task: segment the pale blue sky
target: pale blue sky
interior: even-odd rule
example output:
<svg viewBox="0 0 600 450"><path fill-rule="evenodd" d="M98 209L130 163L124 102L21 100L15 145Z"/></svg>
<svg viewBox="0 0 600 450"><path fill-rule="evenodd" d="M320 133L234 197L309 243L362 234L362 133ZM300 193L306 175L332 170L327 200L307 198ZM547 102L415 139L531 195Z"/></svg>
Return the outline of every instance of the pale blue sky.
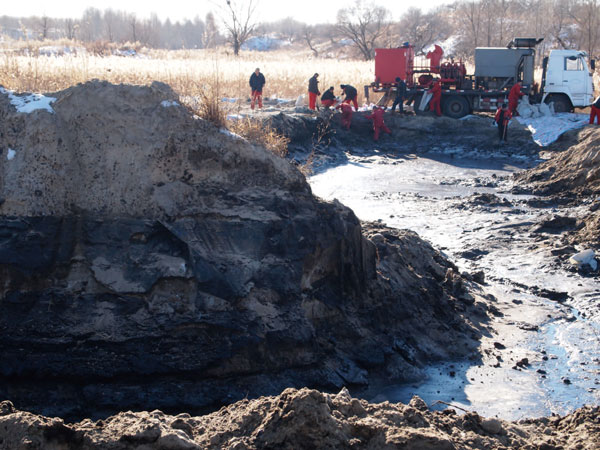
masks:
<svg viewBox="0 0 600 450"><path fill-rule="evenodd" d="M180 20L197 16L203 18L209 10L215 10L214 4L224 0L95 0L79 0L75 1L57 0L1 0L0 15L18 16L45 15L52 17L69 17L78 18L87 7L95 7L102 10L106 8L135 12L139 17L145 17L154 11L163 20L168 17L172 20ZM288 17L293 17L298 20L307 23L324 23L328 17L330 22L334 22L338 10L351 4L351 0L259 0L259 21L269 22ZM451 2L447 0L375 0L376 4L386 7L392 12L394 18L398 18L405 10L411 6L419 7L424 10Z"/></svg>

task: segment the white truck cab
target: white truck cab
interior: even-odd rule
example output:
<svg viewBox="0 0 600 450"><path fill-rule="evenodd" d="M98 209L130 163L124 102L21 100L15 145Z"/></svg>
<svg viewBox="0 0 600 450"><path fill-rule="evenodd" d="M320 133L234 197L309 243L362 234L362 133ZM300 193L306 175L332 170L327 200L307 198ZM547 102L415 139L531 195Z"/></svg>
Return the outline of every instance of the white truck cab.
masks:
<svg viewBox="0 0 600 450"><path fill-rule="evenodd" d="M574 50L552 50L547 58L544 58L543 66L544 70L542 82L543 103L554 103L555 112L571 111L574 107L588 107L593 101L594 90L593 83L593 62L591 71L588 65L586 52Z"/></svg>

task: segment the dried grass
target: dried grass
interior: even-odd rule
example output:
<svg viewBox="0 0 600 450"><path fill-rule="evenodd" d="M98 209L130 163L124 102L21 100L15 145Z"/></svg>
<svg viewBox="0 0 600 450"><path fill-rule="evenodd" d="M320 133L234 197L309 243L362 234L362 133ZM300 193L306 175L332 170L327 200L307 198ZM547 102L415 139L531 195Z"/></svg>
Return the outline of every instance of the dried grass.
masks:
<svg viewBox="0 0 600 450"><path fill-rule="evenodd" d="M274 154L283 158L287 156L288 150L289 138L279 133L267 123L258 119L245 118L243 119L229 121L228 128L233 132L245 138L254 144L263 146Z"/></svg>
<svg viewBox="0 0 600 450"><path fill-rule="evenodd" d="M137 57L101 56L107 51L105 43L94 43L98 48L83 49L80 43L78 53L58 56L39 56L40 47L54 45L75 48L79 46L71 41L51 42L29 41L29 43L21 42L21 47L0 49L0 85L21 92L53 92L93 79L107 80L112 83L147 85L156 80L169 84L181 96L199 96L205 85L211 84L215 77L216 66L219 73L219 92L222 97L248 99L250 92L248 80L255 67L260 67L266 78L265 97L296 99L298 95L306 93L308 80L315 72L320 73L321 89L334 86L339 93L339 84L351 84L358 88L360 102L362 102L362 86L373 81L373 62L345 60L315 59L293 51L259 52L244 52L237 58L229 54L225 49L213 50L196 50L162 51L141 49Z"/></svg>

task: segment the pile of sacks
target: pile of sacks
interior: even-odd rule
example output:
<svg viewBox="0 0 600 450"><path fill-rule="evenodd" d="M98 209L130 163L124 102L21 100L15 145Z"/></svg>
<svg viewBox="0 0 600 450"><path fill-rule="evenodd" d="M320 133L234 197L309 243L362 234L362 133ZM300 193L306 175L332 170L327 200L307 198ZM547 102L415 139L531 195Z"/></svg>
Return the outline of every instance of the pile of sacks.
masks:
<svg viewBox="0 0 600 450"><path fill-rule="evenodd" d="M519 116L526 119L531 118L550 117L555 115L554 106L553 102L549 104L543 103L534 105L530 104L528 96L524 96L519 103L517 109Z"/></svg>

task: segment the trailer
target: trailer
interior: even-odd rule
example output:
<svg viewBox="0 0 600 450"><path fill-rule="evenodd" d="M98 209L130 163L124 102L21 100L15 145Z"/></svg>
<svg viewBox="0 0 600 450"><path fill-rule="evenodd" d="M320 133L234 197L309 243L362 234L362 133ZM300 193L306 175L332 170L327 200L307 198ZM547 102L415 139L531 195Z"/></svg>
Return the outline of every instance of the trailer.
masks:
<svg viewBox="0 0 600 450"><path fill-rule="evenodd" d="M570 111L577 107L588 107L593 101L592 71L596 68L593 59L588 67L587 53L576 50L553 50L543 61L543 73L541 83L534 81L536 46L544 39L530 38L515 38L504 48L484 47L476 48L474 57L475 69L474 74L468 75L464 62L451 60L442 62L443 50L438 44L426 56L425 62L419 65L412 46L407 43L399 48L375 49L375 81L365 87L365 96L368 101L370 92L384 93L379 102L383 107L395 95L397 76L406 82L408 103L412 103L416 112L420 113L427 102L422 100L434 83L440 81L442 88L441 106L444 115L458 119L476 111L494 111L503 103L507 102L510 90L518 81L522 85L521 92L528 95L531 103L553 103L556 112Z"/></svg>

